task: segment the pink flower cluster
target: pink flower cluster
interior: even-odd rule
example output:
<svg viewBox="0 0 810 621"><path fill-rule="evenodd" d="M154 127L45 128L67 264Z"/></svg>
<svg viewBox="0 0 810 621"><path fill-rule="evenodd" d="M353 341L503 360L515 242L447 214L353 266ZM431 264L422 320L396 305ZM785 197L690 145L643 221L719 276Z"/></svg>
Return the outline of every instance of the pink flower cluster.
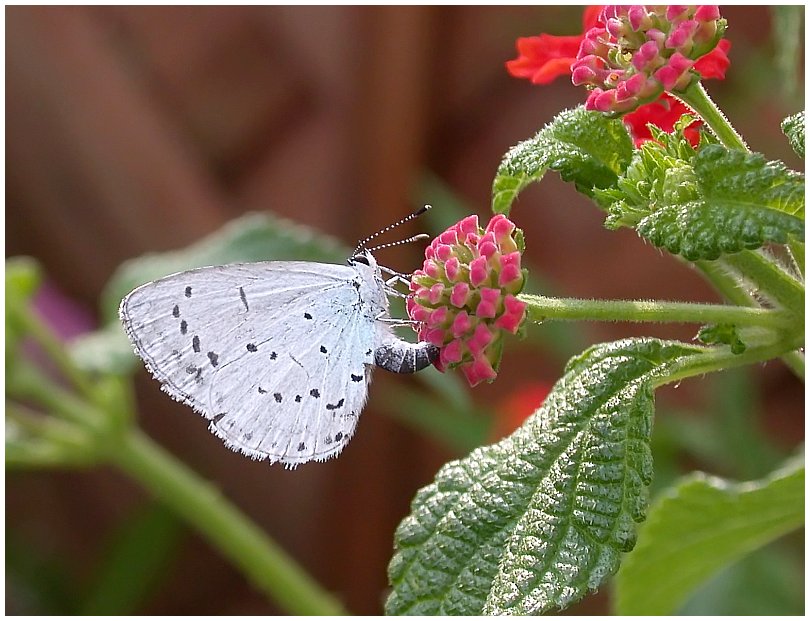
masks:
<svg viewBox="0 0 810 621"><path fill-rule="evenodd" d="M480 229L477 215L472 215L444 231L426 248L423 268L414 272L410 285L411 293L407 301L407 311L410 318L418 322L419 339L440 347L440 355L435 364L438 370L460 367L471 386L495 379L500 360L503 333L516 334L525 317L526 304L515 297L523 287L526 273L521 269L522 233L505 215L495 215L484 230Z"/></svg>
<svg viewBox="0 0 810 621"><path fill-rule="evenodd" d="M572 66L572 80L575 85L585 85L592 88L586 103L587 109L605 112L626 113L657 99L663 91L674 92L684 91L702 76L693 69L696 61L710 52L717 46L725 31L725 20L721 19L718 6L634 6L605 6L596 26L588 30L578 52L577 59Z"/></svg>

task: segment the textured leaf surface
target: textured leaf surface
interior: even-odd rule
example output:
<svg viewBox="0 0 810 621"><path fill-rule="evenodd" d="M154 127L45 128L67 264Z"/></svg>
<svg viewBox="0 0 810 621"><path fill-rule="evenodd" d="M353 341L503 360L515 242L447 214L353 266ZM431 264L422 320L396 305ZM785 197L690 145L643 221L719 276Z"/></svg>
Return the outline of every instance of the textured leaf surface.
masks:
<svg viewBox="0 0 810 621"><path fill-rule="evenodd" d="M113 276L102 294L101 312L107 323L101 329L83 336L72 343L71 354L79 365L86 370L121 374L137 368L137 362L119 321L117 312L121 299L137 286L176 272L203 266L242 262L274 260L306 260L328 262L343 262L350 252L333 238L267 213L246 215L231 222L215 233L182 250L147 255L125 262Z"/></svg>
<svg viewBox="0 0 810 621"><path fill-rule="evenodd" d="M755 205L740 204L731 209L722 204L697 201L683 204L664 206L645 217L636 225L636 232L654 245L692 261L701 260L714 260L725 254L730 254L746 249L757 249L767 242L783 244L792 238L801 239L804 233L804 223L799 219L783 212L760 208Z"/></svg>
<svg viewBox="0 0 810 621"><path fill-rule="evenodd" d="M597 193L596 199L609 206L608 227L631 226L643 237L658 247L691 260L714 260L723 255L760 247L768 242L784 244L804 237L804 177L778 162L768 162L761 155L726 149L720 145L706 144L697 153L678 135L658 134L659 143L649 142L644 144L616 186Z"/></svg>
<svg viewBox="0 0 810 621"><path fill-rule="evenodd" d="M625 560L616 580L616 612L625 615L672 615L696 586L723 567L747 553L801 526L804 521L804 460L796 459L766 479L742 483L732 482L700 473L689 476L653 505L647 522L640 529L638 546Z"/></svg>
<svg viewBox="0 0 810 621"><path fill-rule="evenodd" d="M629 163L633 152L633 145L628 133L621 121L607 118L604 114L586 111L583 106L561 113L531 139L521 142L506 153L498 169L493 185L492 211L498 213L508 213L516 197L526 186L541 179L548 169L557 171L565 181L576 183L577 190L591 196L594 188L605 188L613 185Z"/></svg>
<svg viewBox="0 0 810 621"><path fill-rule="evenodd" d="M395 536L396 552L388 568L393 591L385 608L391 614L534 614L573 603L617 569L621 553L631 550L635 542L634 523L644 519L652 466L649 444L653 406L652 381L676 361L699 350L688 345L649 339L630 339L596 346L569 362L565 372L538 412L511 436L497 444L478 449L462 460L451 462L440 470L434 483L419 491L412 504L412 513L400 525Z"/></svg>
<svg viewBox="0 0 810 621"><path fill-rule="evenodd" d="M800 157L804 158L805 154L805 112L802 111L783 120L781 127L788 139L793 149Z"/></svg>

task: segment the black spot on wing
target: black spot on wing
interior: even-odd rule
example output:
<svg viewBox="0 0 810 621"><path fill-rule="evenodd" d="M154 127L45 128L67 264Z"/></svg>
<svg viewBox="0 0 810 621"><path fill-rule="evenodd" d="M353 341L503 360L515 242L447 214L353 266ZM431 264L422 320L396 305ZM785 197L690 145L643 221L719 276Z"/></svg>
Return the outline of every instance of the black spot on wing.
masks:
<svg viewBox="0 0 810 621"><path fill-rule="evenodd" d="M207 354L207 355L212 366L214 367L218 366L219 362L218 361L218 354L215 353L211 351L210 350Z"/></svg>
<svg viewBox="0 0 810 621"><path fill-rule="evenodd" d="M298 446L298 452L306 450L306 446L304 442L301 442Z"/></svg>
<svg viewBox="0 0 810 621"><path fill-rule="evenodd" d="M261 394L265 394L269 391L263 389L260 385L258 388L258 393Z"/></svg>
<svg viewBox="0 0 810 621"><path fill-rule="evenodd" d="M271 352L270 356L270 360L276 360L277 356L277 353L275 352Z"/></svg>
<svg viewBox="0 0 810 621"><path fill-rule="evenodd" d="M248 343L246 346L247 351L252 352L256 352L258 349L256 345L252 343Z"/></svg>
<svg viewBox="0 0 810 621"><path fill-rule="evenodd" d="M334 440L336 441L340 441L343 437L343 436L342 432L339 432L335 434Z"/></svg>
<svg viewBox="0 0 810 621"><path fill-rule="evenodd" d="M282 401L282 394L277 392L275 393L274 394L274 398L277 403L281 403Z"/></svg>
<svg viewBox="0 0 810 621"><path fill-rule="evenodd" d="M213 417L212 421L215 423L218 423L225 415L225 413L220 413Z"/></svg>
<svg viewBox="0 0 810 621"><path fill-rule="evenodd" d="M351 377L352 381L357 382L359 382L363 380L365 378L361 375L359 375L351 374Z"/></svg>
<svg viewBox="0 0 810 621"><path fill-rule="evenodd" d="M193 351L198 354L201 350L200 345L200 341L199 336L195 335L192 340Z"/></svg>
<svg viewBox="0 0 810 621"><path fill-rule="evenodd" d="M320 348L320 352L326 354L327 352L327 348L325 346L321 345Z"/></svg>
<svg viewBox="0 0 810 621"><path fill-rule="evenodd" d="M294 402L300 403L302 399L302 396L300 395L296 395L294 400L296 401Z"/></svg>
<svg viewBox="0 0 810 621"><path fill-rule="evenodd" d="M174 305L172 313L173 317L178 318L179 318L180 314L179 306L178 305Z"/></svg>
<svg viewBox="0 0 810 621"><path fill-rule="evenodd" d="M310 391L310 395L315 398L320 398L320 393L318 389L314 388Z"/></svg>
<svg viewBox="0 0 810 621"><path fill-rule="evenodd" d="M304 315L303 315L305 319L310 320L312 319L312 315L310 313L306 312L305 311Z"/></svg>
<svg viewBox="0 0 810 621"><path fill-rule="evenodd" d="M326 407L327 410L335 410L340 408L343 407L344 403L344 399L342 398L335 404L327 404Z"/></svg>
<svg viewBox="0 0 810 621"><path fill-rule="evenodd" d="M239 289L240 298L242 302L245 307L246 311L249 311L249 308L245 293L243 287L240 286Z"/></svg>
<svg viewBox="0 0 810 621"><path fill-rule="evenodd" d="M190 286L186 286L185 289L184 294L186 298L190 298L192 294L192 287Z"/></svg>
<svg viewBox="0 0 810 621"><path fill-rule="evenodd" d="M187 335L188 325L186 320L181 320L180 327L180 331L182 335Z"/></svg>

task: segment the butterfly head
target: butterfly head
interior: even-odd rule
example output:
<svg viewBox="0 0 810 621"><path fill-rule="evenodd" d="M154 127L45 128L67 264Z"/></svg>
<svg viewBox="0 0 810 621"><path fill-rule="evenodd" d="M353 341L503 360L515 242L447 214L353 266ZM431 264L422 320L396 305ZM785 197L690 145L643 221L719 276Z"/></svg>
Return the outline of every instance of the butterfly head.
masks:
<svg viewBox="0 0 810 621"><path fill-rule="evenodd" d="M377 262L370 250L364 249L353 254L347 262L353 267L360 265L364 265L374 270L378 269Z"/></svg>

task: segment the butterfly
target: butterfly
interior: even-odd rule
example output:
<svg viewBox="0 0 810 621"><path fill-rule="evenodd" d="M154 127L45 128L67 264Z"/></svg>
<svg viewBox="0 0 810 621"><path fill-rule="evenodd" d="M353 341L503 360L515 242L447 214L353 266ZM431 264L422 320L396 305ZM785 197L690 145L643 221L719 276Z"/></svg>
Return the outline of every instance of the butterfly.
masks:
<svg viewBox="0 0 810 621"><path fill-rule="evenodd" d="M383 268L394 277L386 281L372 251L361 246L371 238L424 212L428 206L363 241L344 265L296 261L275 261L204 267L174 274L136 288L120 302L119 316L139 358L171 397L189 405L209 421L209 429L224 441L225 445L250 457L292 467L311 461L322 461L338 455L353 436L366 399L374 366L398 373L414 373L435 362L439 349L427 342L411 343L396 336L391 327L403 322L390 318L388 295L397 293L392 284L405 276ZM399 243L425 237L419 235Z"/></svg>

